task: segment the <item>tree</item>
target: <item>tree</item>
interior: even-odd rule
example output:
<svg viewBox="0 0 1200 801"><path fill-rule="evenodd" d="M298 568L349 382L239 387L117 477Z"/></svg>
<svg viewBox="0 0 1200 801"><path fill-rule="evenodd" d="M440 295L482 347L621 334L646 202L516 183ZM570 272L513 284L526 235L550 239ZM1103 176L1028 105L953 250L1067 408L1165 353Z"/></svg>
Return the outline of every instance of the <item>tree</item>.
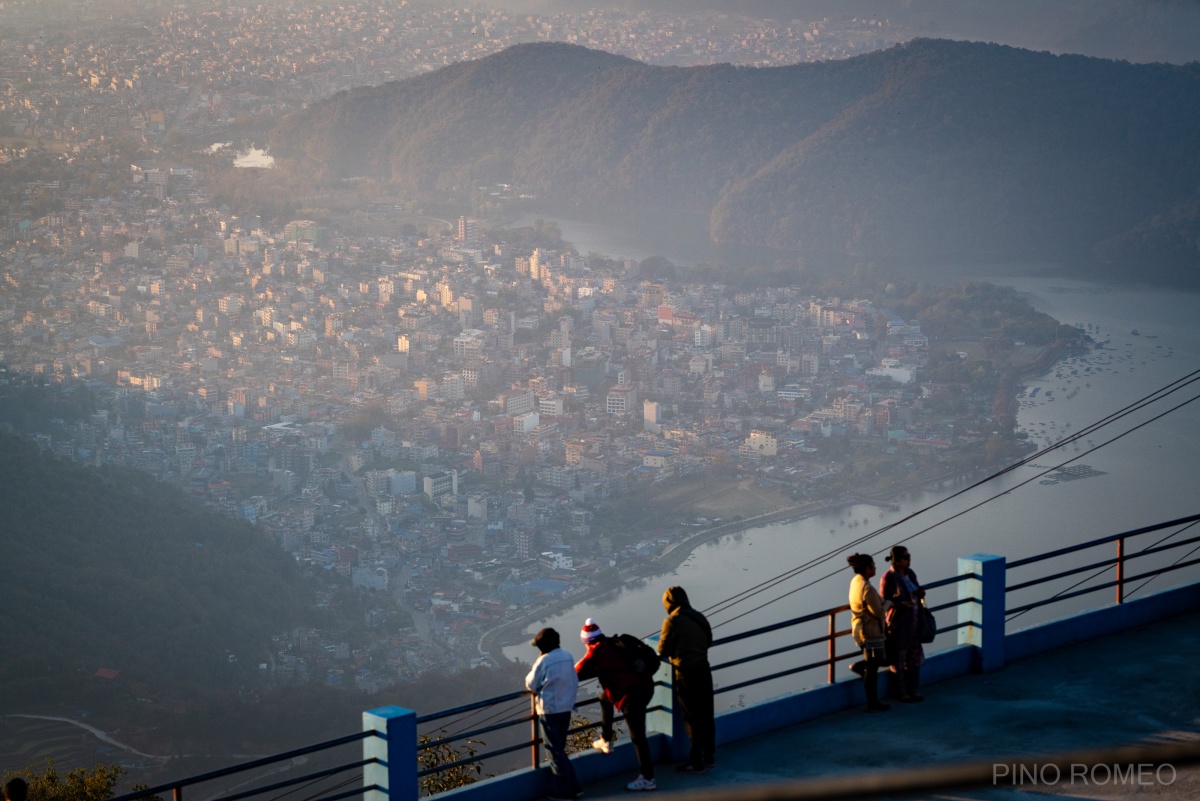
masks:
<svg viewBox="0 0 1200 801"><path fill-rule="evenodd" d="M426 733L418 736L418 771L442 768L420 778L420 790L425 796L476 783L482 771L481 763L474 761L453 765L461 760L475 757L479 751L478 746L486 745L484 741L465 739L460 746L443 741L447 734L444 729L439 731L436 737Z"/></svg>
<svg viewBox="0 0 1200 801"><path fill-rule="evenodd" d="M79 768L71 771L64 777L59 776L53 760L47 759L45 771L39 772L33 765L19 771L6 771L0 775L0 783L6 783L14 777L24 778L29 784L28 801L104 801L114 795L114 790L124 772L123 768L115 764L108 765L98 764L91 769ZM156 796L148 796L153 801L162 801Z"/></svg>

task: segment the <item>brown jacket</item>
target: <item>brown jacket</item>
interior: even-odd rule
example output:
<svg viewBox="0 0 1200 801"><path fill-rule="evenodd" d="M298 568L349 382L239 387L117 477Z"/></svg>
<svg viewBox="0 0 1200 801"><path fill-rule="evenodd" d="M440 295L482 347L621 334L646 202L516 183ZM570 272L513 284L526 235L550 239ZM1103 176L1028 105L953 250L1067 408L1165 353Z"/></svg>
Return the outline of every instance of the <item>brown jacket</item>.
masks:
<svg viewBox="0 0 1200 801"><path fill-rule="evenodd" d="M707 652L713 640L711 627L704 615L691 607L686 593L682 587L674 586L666 589L662 601L668 613L663 623L658 648L659 655L666 658L677 668L689 668L708 667Z"/></svg>

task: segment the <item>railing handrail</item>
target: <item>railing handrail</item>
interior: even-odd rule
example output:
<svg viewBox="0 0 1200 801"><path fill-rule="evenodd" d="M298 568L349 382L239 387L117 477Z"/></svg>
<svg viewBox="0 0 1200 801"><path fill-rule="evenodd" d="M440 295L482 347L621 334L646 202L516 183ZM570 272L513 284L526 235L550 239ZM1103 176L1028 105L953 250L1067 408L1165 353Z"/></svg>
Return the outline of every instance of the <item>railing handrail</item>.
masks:
<svg viewBox="0 0 1200 801"><path fill-rule="evenodd" d="M1103 560L1079 566L1068 570L1019 583L1006 586L1006 592L1013 592L1099 568L1106 568L1115 566L1117 560L1113 558L1108 558ZM1125 554L1120 557L1124 562L1164 552L1192 544L1200 542L1200 535L1167 544L1154 546L1131 554ZM1138 577L1124 577L1123 582L1135 581Z"/></svg>
<svg viewBox="0 0 1200 801"><path fill-rule="evenodd" d="M719 638L714 640L711 647L715 647L735 642L808 622L827 619L828 615L832 612L848 611L850 607L846 605L839 606L772 624L758 628Z"/></svg>
<svg viewBox="0 0 1200 801"><path fill-rule="evenodd" d="M1008 569L1016 568L1097 546L1156 531L1173 526L1200 521L1200 513L1189 516L1104 537L1017 560L1007 562Z"/></svg>
<svg viewBox="0 0 1200 801"><path fill-rule="evenodd" d="M360 731L352 734L231 766L195 775L114 797L108 801L132 801L165 792L220 778L241 772L292 759L347 744L364 740L379 735L376 731Z"/></svg>
<svg viewBox="0 0 1200 801"><path fill-rule="evenodd" d="M444 710L442 710L418 717L416 721L418 725L487 707L519 698L529 694L528 690L521 690Z"/></svg>
<svg viewBox="0 0 1200 801"><path fill-rule="evenodd" d="M1053 603L1077 597L1101 590L1108 589L1130 582L1153 577L1184 568L1200 564L1200 558L1190 560L1145 572L1137 575L1116 579L1094 586L1057 595L1050 598L1005 610L1007 615L1015 615Z"/></svg>
<svg viewBox="0 0 1200 801"><path fill-rule="evenodd" d="M1005 593L1025 589L1098 568L1118 567L1116 579L1083 589L1055 594L1051 597L1004 611L1008 616L1116 586L1118 590L1117 603L1122 603L1122 588L1129 583L1200 564L1200 557L1126 577L1121 570L1125 562L1200 542L1200 535L1168 544L1156 544L1135 554L1124 554L1124 543L1127 538L1200 521L1200 513L1096 539L1006 563L997 557L1002 572L1114 542L1118 544L1117 556L1010 586L1000 579ZM828 624L825 634L712 665L713 672L825 643L829 646L826 658L716 688L715 694L725 693L823 667L828 669L827 683L835 682L835 665L858 655L857 648L838 654L837 641L849 635L851 630L838 625L837 616L850 610L849 605L844 604L715 639L712 648L723 646L808 623L824 621ZM171 790L179 801L182 788L382 735L380 731L368 730L118 796L110 801L134 801ZM530 739L483 752L479 752L416 772L419 777L531 748L535 767L540 762L536 722ZM532 696L524 689L412 718L417 725L428 724ZM366 758L227 797L234 801L378 763L379 758ZM417 745L416 752L537 720L532 709L518 717L466 731L453 732ZM971 570L922 585L927 591L947 587L969 580L984 581L984 577ZM976 593L960 591L958 598L930 607L931 611L950 609L973 603L984 603ZM939 634L983 624L960 613L958 621L937 627ZM380 789L376 784L321 798L325 801L334 801ZM585 732L602 724L590 721L571 729L570 733ZM598 703L598 697L577 702L576 707ZM661 711L665 707L657 705L647 711Z"/></svg>
<svg viewBox="0 0 1200 801"><path fill-rule="evenodd" d="M851 632L830 623L830 631L820 636L712 665L714 672L827 642L832 645L826 658L732 684L717 686L715 693L725 693L825 666L830 668L829 681L833 681L832 667L837 663L855 657L856 650L838 654L833 644ZM1108 536L1007 563L1007 568L1019 567L1113 542L1123 542L1125 538L1199 521L1200 513ZM711 647L715 648L811 622L835 620L837 615L849 611L850 607L845 604L714 639ZM1200 563L1199 558L1171 567L1123 578L1088 589L1062 595L1007 611L1013 614L1133 581ZM494 705L529 694L521 691L420 717L417 722L426 722ZM1097 563L1006 588L1013 591L1089 570L1114 564L1112 558ZM928 591L982 578L972 571L943 578L921 585ZM1157 546L1135 554L1118 556L1117 561L1125 561L1200 541L1198 536L1169 545ZM980 601L971 597L962 597L929 607L934 612ZM939 633L947 633L970 626L970 623L958 622L939 626ZM487 730L529 722L535 716L531 714ZM516 749L511 747L501 752L478 754L470 762ZM470 732L440 741L447 742L468 737Z"/></svg>

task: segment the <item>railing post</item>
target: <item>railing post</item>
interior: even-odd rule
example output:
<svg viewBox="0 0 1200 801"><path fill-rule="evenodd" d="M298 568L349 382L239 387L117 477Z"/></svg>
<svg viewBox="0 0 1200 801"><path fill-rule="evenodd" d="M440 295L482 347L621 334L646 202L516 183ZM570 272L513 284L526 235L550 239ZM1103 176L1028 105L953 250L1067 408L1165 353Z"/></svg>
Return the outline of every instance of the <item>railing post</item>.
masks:
<svg viewBox="0 0 1200 801"><path fill-rule="evenodd" d="M541 760L540 755L540 750L541 734L539 730L539 721L536 708L536 695L530 695L531 727L531 767L535 770L539 768Z"/></svg>
<svg viewBox="0 0 1200 801"><path fill-rule="evenodd" d="M364 793L363 801L416 801L419 795L417 776L417 732L415 712L396 706L387 706L363 712L363 730L378 733L363 740L363 758L377 760L363 767L363 788L374 786L378 788Z"/></svg>
<svg viewBox="0 0 1200 801"><path fill-rule="evenodd" d="M1124 537L1120 537L1117 541L1116 576L1116 604L1123 604L1123 573L1124 551Z"/></svg>
<svg viewBox="0 0 1200 801"><path fill-rule="evenodd" d="M836 610L830 610L828 618L828 658L829 662L827 668L827 683L832 684L835 682L836 674Z"/></svg>
<svg viewBox="0 0 1200 801"><path fill-rule="evenodd" d="M977 647L977 659L976 668L984 673L1001 669L1005 664L1006 559L1000 555L977 554L958 558L958 574L978 576L958 582L958 599L973 599L975 601L958 605L958 623L967 625L958 629L958 643Z"/></svg>

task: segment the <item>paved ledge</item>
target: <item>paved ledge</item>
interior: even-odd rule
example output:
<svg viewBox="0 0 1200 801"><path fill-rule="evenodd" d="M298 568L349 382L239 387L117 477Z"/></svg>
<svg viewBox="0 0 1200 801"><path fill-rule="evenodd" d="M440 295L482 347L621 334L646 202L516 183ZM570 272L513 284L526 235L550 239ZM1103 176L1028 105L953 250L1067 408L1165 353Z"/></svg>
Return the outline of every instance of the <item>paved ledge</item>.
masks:
<svg viewBox="0 0 1200 801"><path fill-rule="evenodd" d="M925 688L926 702L912 705L893 703L891 712L868 715L859 707L719 747L717 768L702 776L680 776L669 764L657 766L659 793L847 775L866 770L894 770L965 761L997 761L1112 746L1200 740L1200 618L1195 612L1008 663L998 672L954 678ZM941 799L1024 799L1051 794L1084 799L1150 798L1176 800L1200 798L1200 767L1177 768L1174 783L1137 786L1105 779L1104 770L1095 774L1095 782L1066 781L1019 788L999 786L928 796ZM629 797L623 786L633 775L587 784L586 798Z"/></svg>

